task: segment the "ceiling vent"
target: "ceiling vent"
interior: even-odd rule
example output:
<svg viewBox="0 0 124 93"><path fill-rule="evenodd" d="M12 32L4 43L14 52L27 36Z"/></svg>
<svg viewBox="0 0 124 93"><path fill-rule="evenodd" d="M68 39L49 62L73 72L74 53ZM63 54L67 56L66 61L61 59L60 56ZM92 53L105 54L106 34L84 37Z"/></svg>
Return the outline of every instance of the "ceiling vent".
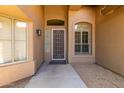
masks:
<svg viewBox="0 0 124 93"><path fill-rule="evenodd" d="M100 11L100 14L104 16L107 15L114 13L116 10L117 9L121 6L118 5L106 5L102 7Z"/></svg>

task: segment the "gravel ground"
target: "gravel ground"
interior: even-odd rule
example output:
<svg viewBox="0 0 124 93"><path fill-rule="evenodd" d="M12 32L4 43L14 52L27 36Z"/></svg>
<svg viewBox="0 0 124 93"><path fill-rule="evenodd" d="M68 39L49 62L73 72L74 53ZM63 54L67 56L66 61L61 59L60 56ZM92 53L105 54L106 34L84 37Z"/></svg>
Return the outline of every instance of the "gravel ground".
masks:
<svg viewBox="0 0 124 93"><path fill-rule="evenodd" d="M74 68L80 76L81 78L89 88L124 88L124 77L117 74L98 65L90 63L71 63Z"/></svg>

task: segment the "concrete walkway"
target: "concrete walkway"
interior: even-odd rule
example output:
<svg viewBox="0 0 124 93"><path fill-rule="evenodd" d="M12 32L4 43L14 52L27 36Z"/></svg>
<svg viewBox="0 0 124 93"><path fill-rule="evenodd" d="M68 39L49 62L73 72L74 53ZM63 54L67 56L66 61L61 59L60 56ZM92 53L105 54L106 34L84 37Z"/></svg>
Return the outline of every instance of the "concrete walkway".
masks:
<svg viewBox="0 0 124 93"><path fill-rule="evenodd" d="M42 67L41 68L36 75L32 77L32 78L29 82L25 87L28 88L86 88L86 86L82 80L80 79L79 75L78 75L70 64L65 64L67 65L45 65Z"/></svg>

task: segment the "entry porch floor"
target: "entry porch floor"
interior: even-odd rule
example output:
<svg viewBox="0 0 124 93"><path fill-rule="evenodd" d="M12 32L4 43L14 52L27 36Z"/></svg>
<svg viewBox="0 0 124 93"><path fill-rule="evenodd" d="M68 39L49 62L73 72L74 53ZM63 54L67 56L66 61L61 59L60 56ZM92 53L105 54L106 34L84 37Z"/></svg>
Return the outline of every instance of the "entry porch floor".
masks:
<svg viewBox="0 0 124 93"><path fill-rule="evenodd" d="M96 64L90 63L70 63L72 64L60 65L43 65L36 74L32 77L27 78L13 83L6 86L4 87L17 88L24 88L22 87L29 88L35 87L40 88L38 87L45 88L49 87L52 88L71 88L69 87L76 88L82 88L86 87L93 88L115 88L119 87L120 88L124 88L124 77L117 74L100 66Z"/></svg>
<svg viewBox="0 0 124 93"><path fill-rule="evenodd" d="M37 74L33 77L32 78L29 82L25 87L28 88L85 88L86 86L79 76L75 71L71 65L69 64L62 65L62 64L60 65L46 65L45 67L45 65L39 70Z"/></svg>

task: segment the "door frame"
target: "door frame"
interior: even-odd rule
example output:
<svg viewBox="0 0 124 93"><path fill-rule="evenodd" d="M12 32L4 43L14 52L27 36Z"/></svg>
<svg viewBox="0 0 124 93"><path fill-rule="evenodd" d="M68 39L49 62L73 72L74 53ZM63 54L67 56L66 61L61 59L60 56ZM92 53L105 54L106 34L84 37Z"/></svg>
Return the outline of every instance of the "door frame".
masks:
<svg viewBox="0 0 124 93"><path fill-rule="evenodd" d="M51 51L52 59L53 60L66 60L66 32L65 28L54 28L52 29L51 38L51 44L52 42L51 47L52 53ZM62 59L57 59L53 58L53 31L55 30L63 30L64 32L64 58Z"/></svg>

